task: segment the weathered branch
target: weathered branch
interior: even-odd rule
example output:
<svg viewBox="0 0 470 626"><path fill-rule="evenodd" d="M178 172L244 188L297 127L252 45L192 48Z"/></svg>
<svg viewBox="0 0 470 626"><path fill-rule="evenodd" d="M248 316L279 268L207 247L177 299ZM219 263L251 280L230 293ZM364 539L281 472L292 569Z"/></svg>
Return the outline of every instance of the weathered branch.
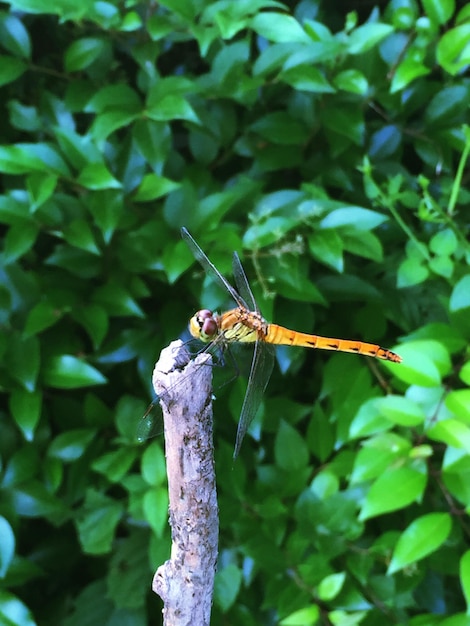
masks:
<svg viewBox="0 0 470 626"><path fill-rule="evenodd" d="M172 538L171 558L158 568L153 581L153 590L164 600L164 626L209 626L214 577L217 559L218 533L218 513L213 451L212 420L212 377L211 356L205 353L188 362L189 356L181 341L175 341L162 352L153 374L153 385L161 400L164 417L165 439L169 495L169 513Z"/></svg>

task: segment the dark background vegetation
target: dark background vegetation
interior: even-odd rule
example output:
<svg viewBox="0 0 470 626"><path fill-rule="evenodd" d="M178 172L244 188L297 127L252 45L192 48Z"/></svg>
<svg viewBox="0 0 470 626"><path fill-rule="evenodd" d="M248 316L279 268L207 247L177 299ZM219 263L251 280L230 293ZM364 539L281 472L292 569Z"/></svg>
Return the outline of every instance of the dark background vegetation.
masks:
<svg viewBox="0 0 470 626"><path fill-rule="evenodd" d="M397 351L405 361L399 366L348 354L282 349L260 413L234 465L232 457L237 421L246 383L242 378L216 392L215 439L221 528L213 623L248 626L256 624L366 626L395 624L455 626L469 625L470 384L468 356L470 321L468 150L470 4L448 0L373 2L167 0L163 2L53 2L25 0L0 5L0 220L2 236L0 272L0 623L25 625L160 624L160 603L150 590L153 571L170 553L162 437L136 443L138 422L151 398L150 373L161 348L182 333L192 312L201 306L223 309L231 303L205 279L178 233L184 224L218 267L230 277L231 251L239 251L266 318L300 330L374 342Z"/></svg>

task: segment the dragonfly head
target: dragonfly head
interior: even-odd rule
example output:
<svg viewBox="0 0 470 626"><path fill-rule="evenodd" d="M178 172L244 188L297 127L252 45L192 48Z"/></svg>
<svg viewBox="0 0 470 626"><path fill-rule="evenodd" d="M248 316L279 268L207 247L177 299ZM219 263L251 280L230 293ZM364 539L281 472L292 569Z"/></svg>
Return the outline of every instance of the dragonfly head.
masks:
<svg viewBox="0 0 470 626"><path fill-rule="evenodd" d="M192 336L202 341L207 343L214 340L218 333L218 324L216 315L211 311L207 309L204 309L197 312L191 319L189 323L189 329Z"/></svg>

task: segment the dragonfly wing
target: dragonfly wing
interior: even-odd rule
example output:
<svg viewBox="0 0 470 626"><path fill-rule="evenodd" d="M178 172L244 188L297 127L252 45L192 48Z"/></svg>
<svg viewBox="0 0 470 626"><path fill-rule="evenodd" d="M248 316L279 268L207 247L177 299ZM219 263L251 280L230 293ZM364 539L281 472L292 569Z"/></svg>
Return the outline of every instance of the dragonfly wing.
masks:
<svg viewBox="0 0 470 626"><path fill-rule="evenodd" d="M247 278L239 257L237 253L234 251L232 263L233 273L236 286L243 299L248 303L250 310L259 312L259 310Z"/></svg>
<svg viewBox="0 0 470 626"><path fill-rule="evenodd" d="M151 437L159 435L163 432L163 421L160 407L158 403L159 401L159 397L150 404L145 413L140 419L137 429L137 442L142 443Z"/></svg>
<svg viewBox="0 0 470 626"><path fill-rule="evenodd" d="M187 229L183 227L181 230L182 237L190 249L194 257L202 266L206 273L210 276L223 288L228 291L235 302L242 308L248 308L246 303L240 295L217 269L209 259L190 234Z"/></svg>
<svg viewBox="0 0 470 626"><path fill-rule="evenodd" d="M261 341L255 343L254 353L246 393L241 412L240 420L238 426L235 448L234 453L234 459L238 456L243 439L249 427L255 416L261 402L266 387L272 373L274 361L274 347Z"/></svg>

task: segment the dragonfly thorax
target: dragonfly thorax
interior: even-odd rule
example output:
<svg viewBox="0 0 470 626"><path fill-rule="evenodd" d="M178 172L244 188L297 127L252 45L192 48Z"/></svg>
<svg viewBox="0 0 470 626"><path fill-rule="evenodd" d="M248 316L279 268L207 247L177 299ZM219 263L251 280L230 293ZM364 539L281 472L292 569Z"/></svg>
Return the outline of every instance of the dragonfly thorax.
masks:
<svg viewBox="0 0 470 626"><path fill-rule="evenodd" d="M214 340L217 335L218 335L219 329L217 314L207 309L204 309L197 312L191 319L189 323L189 329L192 336L199 340L207 343Z"/></svg>

